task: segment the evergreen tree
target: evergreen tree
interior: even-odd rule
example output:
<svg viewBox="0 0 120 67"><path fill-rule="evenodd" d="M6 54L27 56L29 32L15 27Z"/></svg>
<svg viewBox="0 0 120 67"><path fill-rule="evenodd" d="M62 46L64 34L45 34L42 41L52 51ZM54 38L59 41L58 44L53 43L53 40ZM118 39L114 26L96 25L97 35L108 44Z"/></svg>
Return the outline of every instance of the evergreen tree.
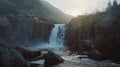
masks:
<svg viewBox="0 0 120 67"><path fill-rule="evenodd" d="M117 1L118 0L114 0L113 5L114 6L118 6Z"/></svg>
<svg viewBox="0 0 120 67"><path fill-rule="evenodd" d="M108 9L112 7L112 5L110 1L108 3Z"/></svg>

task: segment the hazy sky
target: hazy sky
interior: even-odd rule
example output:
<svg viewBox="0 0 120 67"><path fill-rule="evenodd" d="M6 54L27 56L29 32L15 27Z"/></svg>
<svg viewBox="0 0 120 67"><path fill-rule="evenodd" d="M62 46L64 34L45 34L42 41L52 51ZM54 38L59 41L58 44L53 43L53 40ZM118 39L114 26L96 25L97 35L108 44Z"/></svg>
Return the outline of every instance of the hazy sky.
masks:
<svg viewBox="0 0 120 67"><path fill-rule="evenodd" d="M54 6L58 8L64 12L64 13L69 14L74 16L81 15L87 13L92 13L99 10L100 11L102 11L106 8L108 1L112 1L111 2L114 0L45 0L47 1L53 5ZM120 1L120 0L117 0L119 1Z"/></svg>

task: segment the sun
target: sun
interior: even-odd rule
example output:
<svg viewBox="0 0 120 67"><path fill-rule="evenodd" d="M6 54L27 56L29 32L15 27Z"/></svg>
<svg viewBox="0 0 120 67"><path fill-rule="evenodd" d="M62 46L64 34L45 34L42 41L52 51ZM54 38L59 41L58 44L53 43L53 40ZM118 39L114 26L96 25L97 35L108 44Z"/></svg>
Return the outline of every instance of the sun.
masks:
<svg viewBox="0 0 120 67"><path fill-rule="evenodd" d="M74 11L70 14L72 15L76 17L76 16L80 15L80 11Z"/></svg>

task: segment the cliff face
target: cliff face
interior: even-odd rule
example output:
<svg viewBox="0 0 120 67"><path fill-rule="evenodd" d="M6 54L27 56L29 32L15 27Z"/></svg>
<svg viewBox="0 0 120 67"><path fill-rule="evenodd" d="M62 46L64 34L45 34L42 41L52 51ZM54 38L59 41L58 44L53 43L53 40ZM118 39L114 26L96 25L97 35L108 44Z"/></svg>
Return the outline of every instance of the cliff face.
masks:
<svg viewBox="0 0 120 67"><path fill-rule="evenodd" d="M53 26L53 23L58 22L58 23L63 22L68 22L71 18L72 17L65 14L58 9L54 7L45 1L41 0L0 0L0 38L1 38L7 41L8 43L13 44L23 44L28 43L32 40L37 40L34 38L37 38L40 42L40 40L44 41L48 41L46 40L49 39L50 32ZM42 22L42 23L46 23L44 24L40 24L36 23L36 18ZM38 36L35 34L42 34L42 35L38 35ZM43 34L45 33L48 33L44 35Z"/></svg>
<svg viewBox="0 0 120 67"><path fill-rule="evenodd" d="M116 6L114 6L108 9L107 10L107 11L94 14L88 15L79 16L75 18L72 19L68 25L68 28L66 36L66 43L69 47L72 50L70 51L75 51L76 53L76 51L80 54L84 54L86 52L90 53L91 51L96 50L106 59L110 59L115 61L119 61L120 59L120 53L119 55L120 48L119 50L120 46L120 30L119 32L120 26L120 6L118 5Z"/></svg>
<svg viewBox="0 0 120 67"><path fill-rule="evenodd" d="M31 35L31 41L35 42L33 43L45 42L49 42L49 38L51 33L52 28L54 27L53 22L45 21L39 20L35 20L35 24L34 22L33 27ZM51 23L51 24L50 25L50 23Z"/></svg>

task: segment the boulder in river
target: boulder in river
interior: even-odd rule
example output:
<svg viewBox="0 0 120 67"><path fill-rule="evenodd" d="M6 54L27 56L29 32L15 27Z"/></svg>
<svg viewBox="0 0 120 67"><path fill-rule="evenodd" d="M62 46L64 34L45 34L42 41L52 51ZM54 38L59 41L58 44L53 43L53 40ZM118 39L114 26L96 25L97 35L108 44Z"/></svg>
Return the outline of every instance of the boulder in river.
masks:
<svg viewBox="0 0 120 67"><path fill-rule="evenodd" d="M41 55L40 51L33 51L23 46L20 46L16 48L26 60L33 60L35 58L39 57Z"/></svg>
<svg viewBox="0 0 120 67"><path fill-rule="evenodd" d="M48 53L44 55L45 63L44 62L44 67L52 67L54 65L58 65L59 63L63 63L64 61L61 57L53 52L49 51L48 52Z"/></svg>

